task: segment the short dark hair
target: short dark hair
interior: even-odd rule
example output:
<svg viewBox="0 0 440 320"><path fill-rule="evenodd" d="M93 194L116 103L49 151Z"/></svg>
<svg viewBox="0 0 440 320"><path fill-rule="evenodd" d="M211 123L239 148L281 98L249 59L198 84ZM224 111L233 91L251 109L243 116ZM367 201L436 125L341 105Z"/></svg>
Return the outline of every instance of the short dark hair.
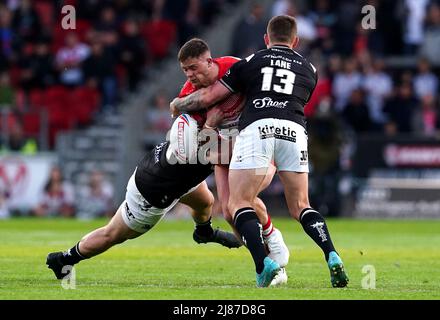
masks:
<svg viewBox="0 0 440 320"><path fill-rule="evenodd" d="M178 58L179 62L183 62L189 58L196 58L203 54L204 53L210 51L210 50L207 43L201 39L197 38L193 38L185 43L180 49L178 54Z"/></svg>
<svg viewBox="0 0 440 320"><path fill-rule="evenodd" d="M287 15L281 15L273 17L269 22L267 29L267 33L271 42L278 42L287 43L291 41L296 37L297 33L297 24L295 18L291 16Z"/></svg>

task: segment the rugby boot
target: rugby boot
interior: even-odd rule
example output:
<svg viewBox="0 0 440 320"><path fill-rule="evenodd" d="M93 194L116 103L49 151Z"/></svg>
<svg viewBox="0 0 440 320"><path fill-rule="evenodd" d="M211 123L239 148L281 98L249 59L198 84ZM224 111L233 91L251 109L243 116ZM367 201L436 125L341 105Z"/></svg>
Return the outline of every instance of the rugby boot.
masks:
<svg viewBox="0 0 440 320"><path fill-rule="evenodd" d="M346 273L345 272L343 263L341 259L335 251L333 251L329 253L328 266L330 271L331 279L331 283L333 287L346 287L349 281L349 279Z"/></svg>
<svg viewBox="0 0 440 320"><path fill-rule="evenodd" d="M231 248L238 248L243 245L242 244L233 233L224 231L217 228L212 234L212 235L207 237L201 235L197 233L197 230L194 231L193 236L194 241L200 244L203 243L207 244L205 243L213 242L218 243L226 247Z"/></svg>
<svg viewBox="0 0 440 320"><path fill-rule="evenodd" d="M270 258L269 257L265 257L264 261L264 267L263 271L259 274L257 272L256 276L256 279L257 287L268 287L271 283L272 281L280 270L280 268L279 264Z"/></svg>
<svg viewBox="0 0 440 320"><path fill-rule="evenodd" d="M49 253L46 260L46 264L54 273L57 279L62 279L66 277L70 272L70 270L63 270L63 269L66 265L62 262L63 252L52 252L54 253Z"/></svg>

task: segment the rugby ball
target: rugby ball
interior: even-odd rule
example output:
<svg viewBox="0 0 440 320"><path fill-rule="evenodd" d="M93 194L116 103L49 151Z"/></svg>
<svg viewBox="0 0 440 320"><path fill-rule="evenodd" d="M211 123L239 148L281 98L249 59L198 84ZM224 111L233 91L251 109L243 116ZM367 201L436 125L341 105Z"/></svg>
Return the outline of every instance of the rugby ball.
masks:
<svg viewBox="0 0 440 320"><path fill-rule="evenodd" d="M183 164L193 164L197 163L198 141L198 128L197 121L191 116L187 114L181 114L174 122L171 128L169 138L170 143L169 146L168 151L172 153L175 157L178 163Z"/></svg>

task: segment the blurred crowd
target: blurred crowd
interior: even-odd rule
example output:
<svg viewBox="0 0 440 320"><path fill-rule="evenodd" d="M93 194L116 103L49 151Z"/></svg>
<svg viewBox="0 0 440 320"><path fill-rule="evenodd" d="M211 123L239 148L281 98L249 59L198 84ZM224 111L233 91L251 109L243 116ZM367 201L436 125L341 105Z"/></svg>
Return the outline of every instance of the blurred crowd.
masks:
<svg viewBox="0 0 440 320"><path fill-rule="evenodd" d="M230 54L243 58L255 51L264 48L263 36L268 21L273 15L288 14L297 18L300 44L296 51L310 59L319 70L319 82L312 98L305 111L308 118L321 116L325 113L335 115L347 131L351 129L354 133L373 132L389 135L411 133L431 136L438 134L440 129L439 104L440 28L440 2L433 0L317 0L311 1L289 0L275 0L268 13L260 1L253 1L247 14L237 23L231 36L230 47ZM170 126L155 122L166 109L157 101L169 99L166 92L158 92L158 97L148 110L148 127L150 131L166 132ZM375 29L363 29L361 20L367 15L361 11L366 4L375 7L376 16ZM151 108L155 115L151 116Z"/></svg>
<svg viewBox="0 0 440 320"><path fill-rule="evenodd" d="M119 113L119 103L127 94L138 91L140 82L148 78L148 72L153 64L159 64L170 52L211 24L224 7L236 0L73 0L0 0L0 156L12 152L31 155L40 151L54 148L56 136L59 131L87 127L102 115ZM40 191L37 205L25 214L40 216L59 216L85 218L109 216L115 212L113 187L106 178L104 172L96 171L86 174L91 181L76 186L63 178L62 167L54 167L44 188ZM8 205L8 191L3 189L0 193L0 218L11 215ZM62 22L71 9L75 9L75 29L64 29ZM47 146L40 146L42 126L47 126L48 137ZM159 127L164 128L166 124L161 119L161 111L150 114L152 122L156 116ZM154 102L168 109L168 101L162 101L158 98Z"/></svg>
<svg viewBox="0 0 440 320"><path fill-rule="evenodd" d="M126 93L136 91L141 80L148 76L149 67L167 56L172 47L183 43L205 26L209 25L225 3L231 0L117 0L113 1L99 0L0 0L0 107L5 121L1 121L3 131L8 133L18 127L22 128L26 137L33 137L37 139L41 125L47 123L49 130L49 148L53 148L57 132L89 125L102 113L118 113L118 103ZM61 9L68 5L75 9L75 29L63 29L62 21L70 11ZM5 149L9 149L9 141L1 141Z"/></svg>
<svg viewBox="0 0 440 320"><path fill-rule="evenodd" d="M268 18L280 14L289 14L297 17L300 45L296 50L310 59L319 70L319 82L312 98L304 111L312 123L314 118L326 117L338 122L334 127L358 133L371 132L388 135L403 134L438 135L440 128L439 105L440 30L440 5L438 1L420 0L376 0L364 1L342 0L320 0L310 1L288 0L275 0L268 13L259 1L252 2L248 14L237 23L231 37L230 54L240 57L245 57L255 51L264 48L263 36ZM166 101L171 97L161 90L147 111L147 135L163 135L169 128L170 120L167 116ZM363 29L361 23L365 15L361 13L363 5L372 5L376 10L376 29Z"/></svg>
<svg viewBox="0 0 440 320"><path fill-rule="evenodd" d="M431 0L275 0L268 9L259 1L251 1L248 11L235 26L230 38L230 54L243 58L257 50L265 48L263 38L268 20L274 15L287 14L297 17L300 44L295 50L309 59L318 68L319 80L315 92L305 110L309 126L312 202L326 204L326 208L317 207L323 213L338 212L338 183L342 172L351 170L350 153L355 147L357 136L364 134L373 134L392 137L399 135L417 135L429 138L439 137L440 131L439 77L440 65L440 1ZM169 100L177 93L161 91L147 110L146 137L163 137L170 127L170 120L167 116L167 106L160 102ZM276 178L270 188L265 191L266 195L282 195L282 187ZM376 29L363 28L362 21L371 23ZM367 17L373 6L375 10L374 21ZM372 5L363 12L362 7Z"/></svg>
<svg viewBox="0 0 440 320"><path fill-rule="evenodd" d="M61 168L56 165L51 168L46 181L41 190L39 190L35 206L23 212L23 209L11 208L8 199L8 190L2 186L0 194L0 218L6 218L15 215L24 215L40 217L59 217L85 219L92 219L102 217L112 217L116 210L114 206L114 189L104 173L97 169L92 171L87 175L88 179L84 184L75 185L68 180L64 178Z"/></svg>

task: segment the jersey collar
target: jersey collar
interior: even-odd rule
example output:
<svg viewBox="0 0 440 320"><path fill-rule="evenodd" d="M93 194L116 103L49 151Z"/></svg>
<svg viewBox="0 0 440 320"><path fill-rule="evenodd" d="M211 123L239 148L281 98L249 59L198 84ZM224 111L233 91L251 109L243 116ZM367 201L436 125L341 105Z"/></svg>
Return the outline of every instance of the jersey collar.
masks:
<svg viewBox="0 0 440 320"><path fill-rule="evenodd" d="M271 47L268 49L272 49L272 48L280 50L281 48L281 50L285 50L293 53L298 55L298 56L302 57L303 56L288 46L284 45L275 45Z"/></svg>
<svg viewBox="0 0 440 320"><path fill-rule="evenodd" d="M286 45L274 45L271 47L270 48L285 49L293 51L291 48Z"/></svg>

